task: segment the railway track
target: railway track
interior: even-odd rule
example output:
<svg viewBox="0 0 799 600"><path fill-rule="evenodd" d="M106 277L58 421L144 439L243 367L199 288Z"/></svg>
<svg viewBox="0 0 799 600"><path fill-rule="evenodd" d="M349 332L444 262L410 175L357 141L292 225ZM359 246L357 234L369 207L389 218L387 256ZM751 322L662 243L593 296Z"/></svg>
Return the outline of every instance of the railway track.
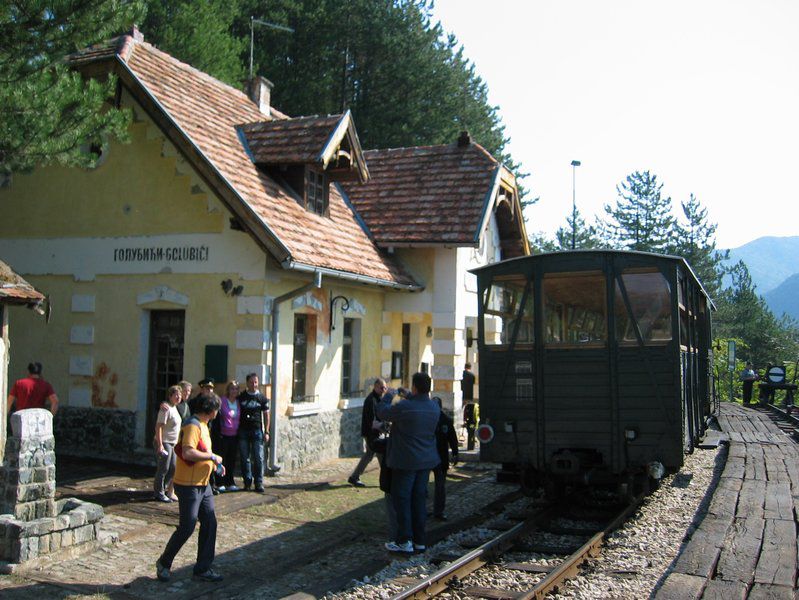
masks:
<svg viewBox="0 0 799 600"><path fill-rule="evenodd" d="M423 599L444 594L454 597L478 597L514 600L529 600L543 598L566 580L577 575L581 564L590 557L597 557L607 535L626 521L642 501L643 496L638 496L608 516L607 510L590 513L592 509L577 506L572 514L564 513L563 505L549 506L535 512L526 519L457 558L427 577L392 596L392 600ZM498 569L524 572L537 581L525 589L504 589L473 584L470 580L489 564ZM555 559L502 562L503 556L511 550L531 556L559 556ZM565 536L572 542L559 547L551 540L558 535ZM583 539L581 543L575 543L574 539Z"/></svg>

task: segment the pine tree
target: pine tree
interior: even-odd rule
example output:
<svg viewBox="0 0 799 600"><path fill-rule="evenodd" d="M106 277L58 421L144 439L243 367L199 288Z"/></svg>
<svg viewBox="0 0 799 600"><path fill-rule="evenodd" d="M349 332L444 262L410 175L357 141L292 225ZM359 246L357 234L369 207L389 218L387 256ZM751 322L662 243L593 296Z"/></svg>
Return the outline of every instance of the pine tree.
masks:
<svg viewBox="0 0 799 600"><path fill-rule="evenodd" d="M729 250L721 251L716 250L715 232L718 226L714 223L709 222L707 211L692 193L689 200L681 203L684 221L676 221L669 252L682 257L686 259L710 295L715 298L720 290L722 271L721 262L729 257Z"/></svg>
<svg viewBox="0 0 799 600"><path fill-rule="evenodd" d="M70 70L64 60L67 55L93 43L105 40L129 28L141 10L139 2L122 0L17 0L4 2L0 7L0 114L0 175L28 170L38 165L56 162L71 165L90 166L96 161L97 153L91 149L100 148L109 136L121 138L126 137L129 115L116 109L107 101L115 95L116 83L112 77L103 82L91 79L85 80L77 73Z"/></svg>
<svg viewBox="0 0 799 600"><path fill-rule="evenodd" d="M580 249L590 249L602 247L603 244L599 236L597 227L592 225L588 226L579 211L575 208L566 218L566 226L558 229L555 235L555 241L557 248L561 250Z"/></svg>
<svg viewBox="0 0 799 600"><path fill-rule="evenodd" d="M744 358L752 361L756 367L763 368L769 363L774 364L795 360L799 347L799 332L795 322L789 319L777 320L764 301L757 293L748 270L742 260L727 270L732 280L731 286L721 291L717 303L717 311L714 317L715 336L721 338L738 338L744 340L749 349L749 355Z"/></svg>
<svg viewBox="0 0 799 600"><path fill-rule="evenodd" d="M235 87L239 87L245 76L244 54L249 51L249 35L243 37L235 35L231 30L241 15L238 0L165 0L148 2L147 15L141 26L147 40L156 42L159 48L200 70L209 74Z"/></svg>
<svg viewBox="0 0 799 600"><path fill-rule="evenodd" d="M669 238L675 221L671 213L671 198L662 196L663 184L658 182L657 177L648 171L635 171L617 186L618 199L615 206L605 205L605 211L608 218L605 222L603 234L609 246L628 250L666 253L669 247Z"/></svg>

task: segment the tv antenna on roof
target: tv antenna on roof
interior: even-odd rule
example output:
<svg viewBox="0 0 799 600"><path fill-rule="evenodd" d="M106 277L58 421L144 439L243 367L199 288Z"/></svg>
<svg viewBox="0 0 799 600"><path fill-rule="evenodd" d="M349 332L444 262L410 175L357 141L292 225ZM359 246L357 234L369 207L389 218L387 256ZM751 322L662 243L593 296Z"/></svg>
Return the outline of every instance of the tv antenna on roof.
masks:
<svg viewBox="0 0 799 600"><path fill-rule="evenodd" d="M292 28L276 24L266 22L251 16L251 35L250 54L249 73L249 77L253 78L253 64L254 42L254 25L256 24L282 31L293 33L296 31Z"/></svg>

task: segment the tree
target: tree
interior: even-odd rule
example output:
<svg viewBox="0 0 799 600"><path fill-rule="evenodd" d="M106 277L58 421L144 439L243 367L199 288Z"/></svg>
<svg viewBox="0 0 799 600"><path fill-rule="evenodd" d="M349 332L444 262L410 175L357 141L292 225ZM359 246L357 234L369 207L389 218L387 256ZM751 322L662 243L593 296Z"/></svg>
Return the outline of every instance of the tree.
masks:
<svg viewBox="0 0 799 600"><path fill-rule="evenodd" d="M99 155L91 149L100 147L109 136L125 139L129 115L113 108L108 99L113 98L116 84L113 78L103 81L82 78L80 74L70 70L64 60L67 55L89 45L109 38L129 28L141 10L141 5L133 0L7 0L0 8L0 113L0 176L27 170L41 164L58 163L91 167Z"/></svg>
<svg viewBox="0 0 799 600"><path fill-rule="evenodd" d="M689 200L681 203L684 221L676 221L669 252L682 257L686 259L710 295L715 298L720 290L722 273L721 262L729 257L729 250L721 251L716 250L715 233L718 225L709 222L706 208L703 207L692 193Z"/></svg>
<svg viewBox="0 0 799 600"><path fill-rule="evenodd" d="M748 270L742 260L727 270L733 283L730 287L721 291L717 304L718 309L714 319L715 327L715 337L720 338L737 338L743 340L748 348L749 355L742 357L753 362L757 367L762 368L767 365L794 360L799 352L799 330L794 322L789 319L777 320L764 301L757 293Z"/></svg>
<svg viewBox="0 0 799 600"><path fill-rule="evenodd" d="M575 209L566 217L566 227L562 227L558 229L555 235L555 242L558 250L583 249L590 249L602 247L603 245L596 226L588 226L580 214L579 210Z"/></svg>
<svg viewBox="0 0 799 600"><path fill-rule="evenodd" d="M236 20L241 18L239 3L235 0L148 0L147 15L140 27L147 39L156 42L160 49L235 87L239 87L246 75L243 59L249 48L249 35L242 37L231 32Z"/></svg>
<svg viewBox="0 0 799 600"><path fill-rule="evenodd" d="M605 205L605 211L608 217L604 224L604 237L610 246L629 250L665 253L669 247L669 238L675 221L671 213L671 198L662 196L663 184L658 182L657 177L648 171L635 171L617 186L618 199L615 206Z"/></svg>

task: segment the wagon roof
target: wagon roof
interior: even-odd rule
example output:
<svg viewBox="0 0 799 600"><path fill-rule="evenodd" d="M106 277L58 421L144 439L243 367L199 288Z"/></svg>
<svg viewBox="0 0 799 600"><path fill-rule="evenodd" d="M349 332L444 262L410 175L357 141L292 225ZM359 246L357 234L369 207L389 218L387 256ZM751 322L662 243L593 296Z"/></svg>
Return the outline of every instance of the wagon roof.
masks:
<svg viewBox="0 0 799 600"><path fill-rule="evenodd" d="M490 273L495 270L500 269L504 270L506 265L517 263L521 265L524 261L537 262L544 262L570 255L586 257L608 255L638 257L652 261L680 263L690 275L708 301L712 309L717 309L703 285L690 265L684 257L673 255L636 251L605 249L593 250L572 250L549 252L515 258L487 265L470 270L475 275Z"/></svg>

